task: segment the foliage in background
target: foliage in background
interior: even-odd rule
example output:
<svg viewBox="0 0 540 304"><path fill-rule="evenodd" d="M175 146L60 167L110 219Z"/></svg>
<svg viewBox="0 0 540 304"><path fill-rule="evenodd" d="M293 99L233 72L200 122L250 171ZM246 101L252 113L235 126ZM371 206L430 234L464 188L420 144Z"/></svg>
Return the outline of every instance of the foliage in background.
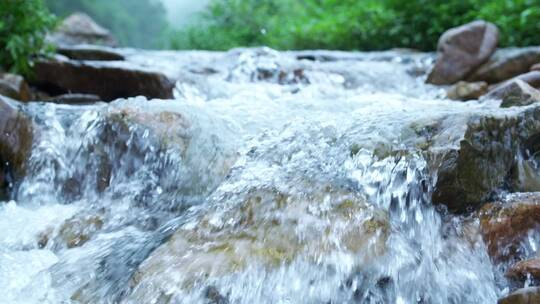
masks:
<svg viewBox="0 0 540 304"><path fill-rule="evenodd" d="M436 46L439 36L447 29L480 18L493 22L498 25L501 31L501 46L520 46L540 44L540 0L334 0L213 0L202 16L201 21L178 33L173 38L172 47L180 49L200 49L223 50L234 47L266 45L279 49L321 48L351 50L375 50L402 47L424 50L433 50Z"/></svg>
<svg viewBox="0 0 540 304"><path fill-rule="evenodd" d="M13 72L26 74L30 71L31 61L32 57L42 51L45 45L45 37L47 30L53 27L55 23L55 19L53 15L49 13L41 0L1 0L0 5L0 66Z"/></svg>
<svg viewBox="0 0 540 304"><path fill-rule="evenodd" d="M168 46L169 36L169 29L166 15L166 11L161 1L157 0L45 0L48 7L57 15L63 18L75 12L83 12L87 14L91 17L99 24L111 31L114 37L118 40L121 45L144 48L162 48Z"/></svg>

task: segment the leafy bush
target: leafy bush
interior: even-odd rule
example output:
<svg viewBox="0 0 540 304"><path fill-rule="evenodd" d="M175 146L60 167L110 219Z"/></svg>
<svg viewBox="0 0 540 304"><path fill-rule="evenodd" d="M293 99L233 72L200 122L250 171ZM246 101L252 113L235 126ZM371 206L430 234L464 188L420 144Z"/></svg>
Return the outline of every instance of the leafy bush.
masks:
<svg viewBox="0 0 540 304"><path fill-rule="evenodd" d="M55 18L48 11L41 0L4 0L0 2L0 66L15 72L25 74L29 72L33 56L41 52L44 48L46 31L52 27L55 23Z"/></svg>
<svg viewBox="0 0 540 304"><path fill-rule="evenodd" d="M168 23L166 17L166 11L162 3L156 0L46 0L45 2L52 12L61 17L65 17L75 12L84 12L94 19L98 23L111 31L114 37L118 40L121 45L145 48L157 48L167 46L169 38L168 33Z"/></svg>
<svg viewBox="0 0 540 304"><path fill-rule="evenodd" d="M312 48L358 50L376 50L397 47L405 47L423 50L433 50L436 46L439 36L447 29L476 19L485 19L498 25L501 31L501 46L520 46L540 44L540 0L339 0L213 0L201 17L203 21L196 23L173 37L173 47L181 49L207 49L222 50L240 46L250 46L265 45L280 49L295 49Z"/></svg>

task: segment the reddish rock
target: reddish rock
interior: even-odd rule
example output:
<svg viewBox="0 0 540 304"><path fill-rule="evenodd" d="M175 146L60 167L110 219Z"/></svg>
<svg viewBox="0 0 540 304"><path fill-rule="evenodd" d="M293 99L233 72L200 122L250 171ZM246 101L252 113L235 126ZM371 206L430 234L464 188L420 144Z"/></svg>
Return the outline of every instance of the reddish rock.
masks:
<svg viewBox="0 0 540 304"><path fill-rule="evenodd" d="M529 275L535 279L540 279L540 258L537 257L532 259L526 260L521 261L517 263L510 267L506 273L506 276L511 278L520 279L526 278Z"/></svg>
<svg viewBox="0 0 540 304"><path fill-rule="evenodd" d="M499 299L498 304L536 304L540 303L540 287L529 287L527 288L523 288L516 291L503 298Z"/></svg>
<svg viewBox="0 0 540 304"><path fill-rule="evenodd" d="M495 51L497 46L499 33L497 28L494 24L483 21L475 21L447 31L440 37L437 48L438 52L438 58L427 80L428 83L440 85L445 84L452 84L465 78L478 67L487 61Z"/></svg>
<svg viewBox="0 0 540 304"><path fill-rule="evenodd" d="M540 222L540 195L532 193L518 195L505 203L493 203L487 204L480 210L480 226L483 238L488 248L488 253L492 259L498 262L506 261L513 257L518 250L520 241L526 236L528 231L539 226Z"/></svg>

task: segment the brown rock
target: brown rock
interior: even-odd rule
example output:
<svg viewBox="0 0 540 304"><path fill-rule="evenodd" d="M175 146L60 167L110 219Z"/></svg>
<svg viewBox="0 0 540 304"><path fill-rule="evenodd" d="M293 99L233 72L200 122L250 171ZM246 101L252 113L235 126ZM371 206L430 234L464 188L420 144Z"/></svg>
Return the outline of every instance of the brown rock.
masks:
<svg viewBox="0 0 540 304"><path fill-rule="evenodd" d="M467 79L467 81L485 81L491 84L499 83L525 73L529 72L531 66L537 63L540 63L540 47L529 47L525 48L511 48L498 50L489 60L470 75Z"/></svg>
<svg viewBox="0 0 540 304"><path fill-rule="evenodd" d="M535 64L531 66L530 71L540 71L540 63L536 63L538 64Z"/></svg>
<svg viewBox="0 0 540 304"><path fill-rule="evenodd" d="M488 60L495 50L498 42L498 37L499 33L497 27L491 23L483 21L475 21L447 31L440 37L437 49L438 51L438 58L427 80L428 83L440 85L445 84L452 84L463 79L475 69Z"/></svg>
<svg viewBox="0 0 540 304"><path fill-rule="evenodd" d="M491 99L502 99L501 107L526 106L534 103L540 101L540 92L525 82L517 78L516 78L497 87L488 94L487 93L486 98Z"/></svg>
<svg viewBox="0 0 540 304"><path fill-rule="evenodd" d="M448 99L465 101L469 100L478 99L487 92L488 86L486 82L478 82L470 83L468 82L460 81L454 85L447 90L447 95Z"/></svg>
<svg viewBox="0 0 540 304"><path fill-rule="evenodd" d="M93 45L79 45L77 46L63 46L57 49L57 53L65 56L71 59L78 60L108 61L122 61L126 58L120 53L111 48Z"/></svg>
<svg viewBox="0 0 540 304"><path fill-rule="evenodd" d="M28 86L26 82L22 76L17 75L13 74L6 73L4 74L0 74L0 94L8 97L14 99L21 101L26 101L30 100L30 91Z"/></svg>
<svg viewBox="0 0 540 304"><path fill-rule="evenodd" d="M44 91L55 95L73 92L98 95L103 101L110 101L119 98L137 96L141 95L149 98L156 98L167 99L172 98L172 91L175 83L162 73L136 66L130 63L121 61L77 61L64 58L57 55L54 59L41 60L35 63L33 83Z"/></svg>
<svg viewBox="0 0 540 304"><path fill-rule="evenodd" d="M18 108L17 102L8 98L0 96L0 190L0 197L5 198L9 197L12 185L17 183L18 180L24 176L26 169L26 162L30 155L33 141L33 124L31 119Z"/></svg>
<svg viewBox="0 0 540 304"><path fill-rule="evenodd" d="M102 45L115 46L117 43L108 30L99 25L87 15L83 13L74 13L65 19L59 27L56 32L51 35L50 39L54 43L60 45L94 44Z"/></svg>
<svg viewBox="0 0 540 304"><path fill-rule="evenodd" d="M503 298L499 299L498 304L536 304L540 303L540 287L529 287L527 288L523 288L518 290Z"/></svg>
<svg viewBox="0 0 540 304"><path fill-rule="evenodd" d="M528 231L536 227L540 224L540 196L537 194L523 194L513 198L506 203L491 203L484 206L480 212L480 226L482 234L488 248L488 253L492 259L498 262L509 260L514 257L518 250L520 241L526 236Z"/></svg>
<svg viewBox="0 0 540 304"><path fill-rule="evenodd" d="M521 261L517 263L510 267L506 273L507 277L519 279L527 278L528 275L535 279L540 279L540 258L535 258L527 260Z"/></svg>

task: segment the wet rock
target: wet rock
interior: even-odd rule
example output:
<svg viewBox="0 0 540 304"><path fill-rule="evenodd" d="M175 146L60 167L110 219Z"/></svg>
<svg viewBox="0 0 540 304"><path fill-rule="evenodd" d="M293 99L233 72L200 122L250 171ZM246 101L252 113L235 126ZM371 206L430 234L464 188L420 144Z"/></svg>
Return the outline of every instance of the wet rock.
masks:
<svg viewBox="0 0 540 304"><path fill-rule="evenodd" d="M515 79L518 79L523 81L531 86L535 88L539 88L540 86L540 71L532 71L527 73L516 76Z"/></svg>
<svg viewBox="0 0 540 304"><path fill-rule="evenodd" d="M488 248L488 253L493 260L497 262L501 262L513 260L519 258L520 243L527 235L530 229L538 228L540 221L540 195L535 194L525 194L517 196L504 203L500 202L492 203L485 205L480 212L480 226L483 238Z"/></svg>
<svg viewBox="0 0 540 304"><path fill-rule="evenodd" d="M30 90L26 82L23 77L18 75L6 73L0 73L0 94L8 97L14 99L21 101L26 101L30 100Z"/></svg>
<svg viewBox="0 0 540 304"><path fill-rule="evenodd" d="M172 98L172 90L175 83L162 73L136 66L127 62L105 61L76 61L57 56L53 59L41 60L35 63L33 83L41 89L53 95L63 94L73 92L98 95L103 101L110 101L119 98L137 96L141 95L150 98L158 98L165 99Z"/></svg>
<svg viewBox="0 0 540 304"><path fill-rule="evenodd" d="M428 77L427 82L440 85L445 84L452 84L463 79L475 69L488 60L495 50L497 45L499 32L496 26L490 23L483 21L475 21L447 31L440 37L437 48L438 52L438 57L434 67Z"/></svg>
<svg viewBox="0 0 540 304"><path fill-rule="evenodd" d="M469 120L462 136L455 138L452 146L445 145L442 149L433 149L428 156L437 175L435 187L432 199L435 204L445 204L451 211L460 212L479 207L492 196L495 191L515 182L516 178L512 173L518 164L516 158L526 150L530 150L530 156L535 154L540 134L540 107L502 115L481 117L472 116ZM539 192L540 189L532 189Z"/></svg>
<svg viewBox="0 0 540 304"><path fill-rule="evenodd" d="M529 72L531 66L537 63L540 63L540 47L526 47L524 48L513 48L503 49L496 51L489 61L482 65L467 78L468 81L485 81L491 84L499 83L525 73Z"/></svg>
<svg viewBox="0 0 540 304"><path fill-rule="evenodd" d="M476 82L472 83L460 81L454 85L447 90L447 97L454 100L458 100L465 101L469 100L478 99L487 92L488 86L486 82Z"/></svg>
<svg viewBox="0 0 540 304"><path fill-rule="evenodd" d="M505 275L508 277L518 279L525 279L529 276L534 279L540 279L540 258L535 258L527 260L521 261L515 264L508 269Z"/></svg>
<svg viewBox="0 0 540 304"><path fill-rule="evenodd" d="M68 248L73 248L82 246L94 235L103 228L104 223L99 213L94 215L77 215L66 221L59 229L58 235L55 239L55 247L61 247L65 246Z"/></svg>
<svg viewBox="0 0 540 304"><path fill-rule="evenodd" d="M531 66L530 71L540 71L540 63L536 63L538 64L535 64Z"/></svg>
<svg viewBox="0 0 540 304"><path fill-rule="evenodd" d="M90 104L98 102L101 100L99 96L91 94L62 94L64 95L60 95L45 99L48 101L64 104Z"/></svg>
<svg viewBox="0 0 540 304"><path fill-rule="evenodd" d="M78 60L106 61L122 61L126 58L120 53L111 48L95 46L96 45L78 45L76 46L64 46L57 49L57 53L67 57L71 59Z"/></svg>
<svg viewBox="0 0 540 304"><path fill-rule="evenodd" d="M61 46L64 45L93 44L115 46L117 43L108 30L99 25L87 15L83 13L74 13L66 18L57 29L49 38L53 43Z"/></svg>
<svg viewBox="0 0 540 304"><path fill-rule="evenodd" d="M503 84L493 90L484 97L487 99L498 99L502 100L501 107L526 106L540 101L540 91L535 89L525 82L519 79L514 79Z"/></svg>
<svg viewBox="0 0 540 304"><path fill-rule="evenodd" d="M390 228L386 213L366 204L362 199L342 189L323 188L318 190L312 189L308 190L305 196L282 192L275 189L254 189L237 197L227 198L228 202L234 201L235 203L215 209L193 222L182 226L174 234L169 241L154 251L148 259L140 266L131 283L133 292L129 298L150 301L171 290L188 291L204 284L205 278L222 276L246 270L248 266L259 265L268 269L275 269L285 265L289 265L299 258L319 262L323 256L338 252L349 254L356 266L365 265L385 252L385 244ZM212 292L214 300L223 298L218 292Z"/></svg>
<svg viewBox="0 0 540 304"><path fill-rule="evenodd" d="M20 105L16 101L0 96L0 171L1 175L0 178L3 198L10 196L13 188L25 174L27 161L30 156L34 136L33 132L34 128L32 120L20 109Z"/></svg>
<svg viewBox="0 0 540 304"><path fill-rule="evenodd" d="M499 299L498 304L533 304L540 303L540 287L526 287L528 288L523 288L516 291L503 298Z"/></svg>

